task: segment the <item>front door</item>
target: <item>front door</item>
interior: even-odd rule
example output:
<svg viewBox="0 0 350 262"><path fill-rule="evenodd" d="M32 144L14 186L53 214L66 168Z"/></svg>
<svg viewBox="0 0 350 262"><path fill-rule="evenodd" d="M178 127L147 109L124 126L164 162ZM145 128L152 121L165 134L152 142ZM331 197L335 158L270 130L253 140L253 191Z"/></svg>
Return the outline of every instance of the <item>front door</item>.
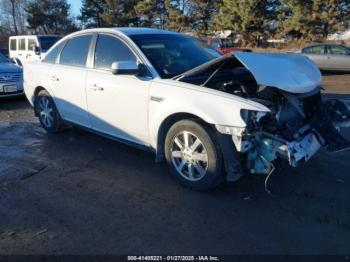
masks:
<svg viewBox="0 0 350 262"><path fill-rule="evenodd" d="M330 69L337 70L350 70L350 50L342 46L338 45L331 45L327 46L327 51L330 61L329 60L330 65Z"/></svg>
<svg viewBox="0 0 350 262"><path fill-rule="evenodd" d="M127 45L122 40L111 35L100 34L97 39L95 51L94 64L93 68L88 70L87 77L87 99L89 114L92 126L96 130L112 136L117 137L144 145L148 145L149 138L148 125L148 110L150 82L151 78L147 77L139 77L131 75L113 75L111 71L111 66L113 62L128 61L136 61L137 58Z"/></svg>

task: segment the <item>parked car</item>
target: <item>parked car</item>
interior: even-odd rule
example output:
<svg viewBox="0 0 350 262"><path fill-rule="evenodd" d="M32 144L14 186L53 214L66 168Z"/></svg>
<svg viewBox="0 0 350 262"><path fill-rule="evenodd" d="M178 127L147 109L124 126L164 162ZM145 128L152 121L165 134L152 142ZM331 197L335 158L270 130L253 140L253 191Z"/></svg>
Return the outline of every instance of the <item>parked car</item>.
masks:
<svg viewBox="0 0 350 262"><path fill-rule="evenodd" d="M305 47L298 52L303 55L309 57L313 61L314 61L321 70L338 71L350 71L350 48L346 46L342 45L334 44L318 44Z"/></svg>
<svg viewBox="0 0 350 262"><path fill-rule="evenodd" d="M322 101L320 93L321 85L321 75L317 67L308 59L300 55L268 54L237 52L230 56L215 57L194 39L177 33L162 30L138 28L86 29L65 37L53 46L42 61L27 63L24 73L25 93L43 127L50 133L60 132L65 125L78 126L107 137L155 152L157 162L165 158L175 179L185 186L198 190L206 190L216 186L223 180L236 181L246 172L257 174L271 174L277 161L284 161L295 167L309 160L323 146L333 152L348 149L350 144L338 133L337 126L350 126L350 105L340 100Z"/></svg>
<svg viewBox="0 0 350 262"><path fill-rule="evenodd" d="M19 96L24 95L23 88L23 75L22 68L21 68L16 65L10 60L4 56L5 55L0 54L0 98L7 97Z"/></svg>
<svg viewBox="0 0 350 262"><path fill-rule="evenodd" d="M223 55L230 54L228 53L239 51L251 52L253 50L249 49L246 49L238 47L237 46L237 45L232 39L228 38L223 39L219 38L209 38L207 42L207 44L211 47L216 50Z"/></svg>
<svg viewBox="0 0 350 262"><path fill-rule="evenodd" d="M9 38L9 54L10 58L18 60L20 64L22 64L31 61L37 61L44 57L45 53L59 40L61 39L61 36L53 35L49 36L35 35L27 35L23 36L13 36Z"/></svg>

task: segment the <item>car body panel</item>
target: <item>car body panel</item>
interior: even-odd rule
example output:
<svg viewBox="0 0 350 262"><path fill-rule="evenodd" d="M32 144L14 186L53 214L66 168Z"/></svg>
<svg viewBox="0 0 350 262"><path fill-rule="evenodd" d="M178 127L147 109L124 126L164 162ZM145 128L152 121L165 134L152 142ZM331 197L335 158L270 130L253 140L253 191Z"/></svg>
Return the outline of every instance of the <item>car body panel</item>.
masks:
<svg viewBox="0 0 350 262"><path fill-rule="evenodd" d="M156 146L159 128L164 120L170 116L179 113L187 113L198 117L208 123L215 125L221 125L246 128L246 123L241 119L240 112L243 109L265 112L269 112L269 109L258 103L232 95L226 93L173 80L158 79L153 81L150 91L149 120L152 147ZM200 99L197 98L200 94Z"/></svg>
<svg viewBox="0 0 350 262"><path fill-rule="evenodd" d="M151 78L140 78L135 76L123 75L113 75L110 71L96 70L90 69L87 74L86 92L87 104L91 125L96 131L106 133L110 135L119 137L123 139L144 145L149 145L148 118L149 90L151 83Z"/></svg>
<svg viewBox="0 0 350 262"><path fill-rule="evenodd" d="M32 106L34 106L35 98L35 92L40 88L45 88L49 93L54 100L55 98L55 93L54 93L48 80L48 75L52 66L54 65L50 64L45 64L45 65L38 61L32 61L25 66L23 70L24 80L23 85L24 83L24 88L25 94L29 102Z"/></svg>
<svg viewBox="0 0 350 262"><path fill-rule="evenodd" d="M190 70L174 78L180 81L183 77L197 74L214 65L218 68L228 60L233 59L238 59L247 70L251 71L258 85L275 87L287 92L296 93L306 93L310 92L321 85L322 79L321 73L315 64L308 59L299 55L289 54L257 53L241 52L235 52L234 54L218 58L196 68Z"/></svg>
<svg viewBox="0 0 350 262"><path fill-rule="evenodd" d="M56 104L59 109L62 118L74 123L80 124L87 127L91 127L91 125L87 109L86 98L86 83L87 69L85 68L74 67L55 64L57 65L52 66L48 74L48 79L49 85L54 94Z"/></svg>
<svg viewBox="0 0 350 262"><path fill-rule="evenodd" d="M321 85L322 81L321 73L314 63L307 59L298 55L288 54L278 54L256 53L237 52L233 55L241 61L244 66L253 74L258 84L267 86L276 87L282 90L293 93L305 93L310 92Z"/></svg>

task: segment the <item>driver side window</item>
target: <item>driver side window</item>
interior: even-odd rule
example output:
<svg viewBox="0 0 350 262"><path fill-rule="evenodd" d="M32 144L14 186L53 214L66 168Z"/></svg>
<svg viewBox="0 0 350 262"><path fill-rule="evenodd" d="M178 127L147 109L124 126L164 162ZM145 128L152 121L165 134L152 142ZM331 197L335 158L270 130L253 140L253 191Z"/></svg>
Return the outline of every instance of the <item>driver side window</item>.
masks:
<svg viewBox="0 0 350 262"><path fill-rule="evenodd" d="M338 55L347 55L349 52L346 48L342 46L332 45L330 46L328 46L328 52L329 54Z"/></svg>
<svg viewBox="0 0 350 262"><path fill-rule="evenodd" d="M116 62L125 61L132 61L136 62L137 60L135 56L128 46L121 41L117 38L109 35L104 35L102 34L98 36L95 52L94 68L96 69L111 70L112 63Z"/></svg>

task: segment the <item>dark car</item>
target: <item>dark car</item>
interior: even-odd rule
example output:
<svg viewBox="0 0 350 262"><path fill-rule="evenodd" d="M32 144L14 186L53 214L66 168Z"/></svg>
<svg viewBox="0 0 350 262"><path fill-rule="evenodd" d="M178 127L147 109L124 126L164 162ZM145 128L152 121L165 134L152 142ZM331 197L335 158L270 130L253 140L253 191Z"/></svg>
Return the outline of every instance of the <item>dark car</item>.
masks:
<svg viewBox="0 0 350 262"><path fill-rule="evenodd" d="M224 39L220 38L209 38L207 42L208 45L219 52L223 55L233 52L240 51L250 52L253 50L241 48L237 46L237 45L233 40L233 39L228 38Z"/></svg>

